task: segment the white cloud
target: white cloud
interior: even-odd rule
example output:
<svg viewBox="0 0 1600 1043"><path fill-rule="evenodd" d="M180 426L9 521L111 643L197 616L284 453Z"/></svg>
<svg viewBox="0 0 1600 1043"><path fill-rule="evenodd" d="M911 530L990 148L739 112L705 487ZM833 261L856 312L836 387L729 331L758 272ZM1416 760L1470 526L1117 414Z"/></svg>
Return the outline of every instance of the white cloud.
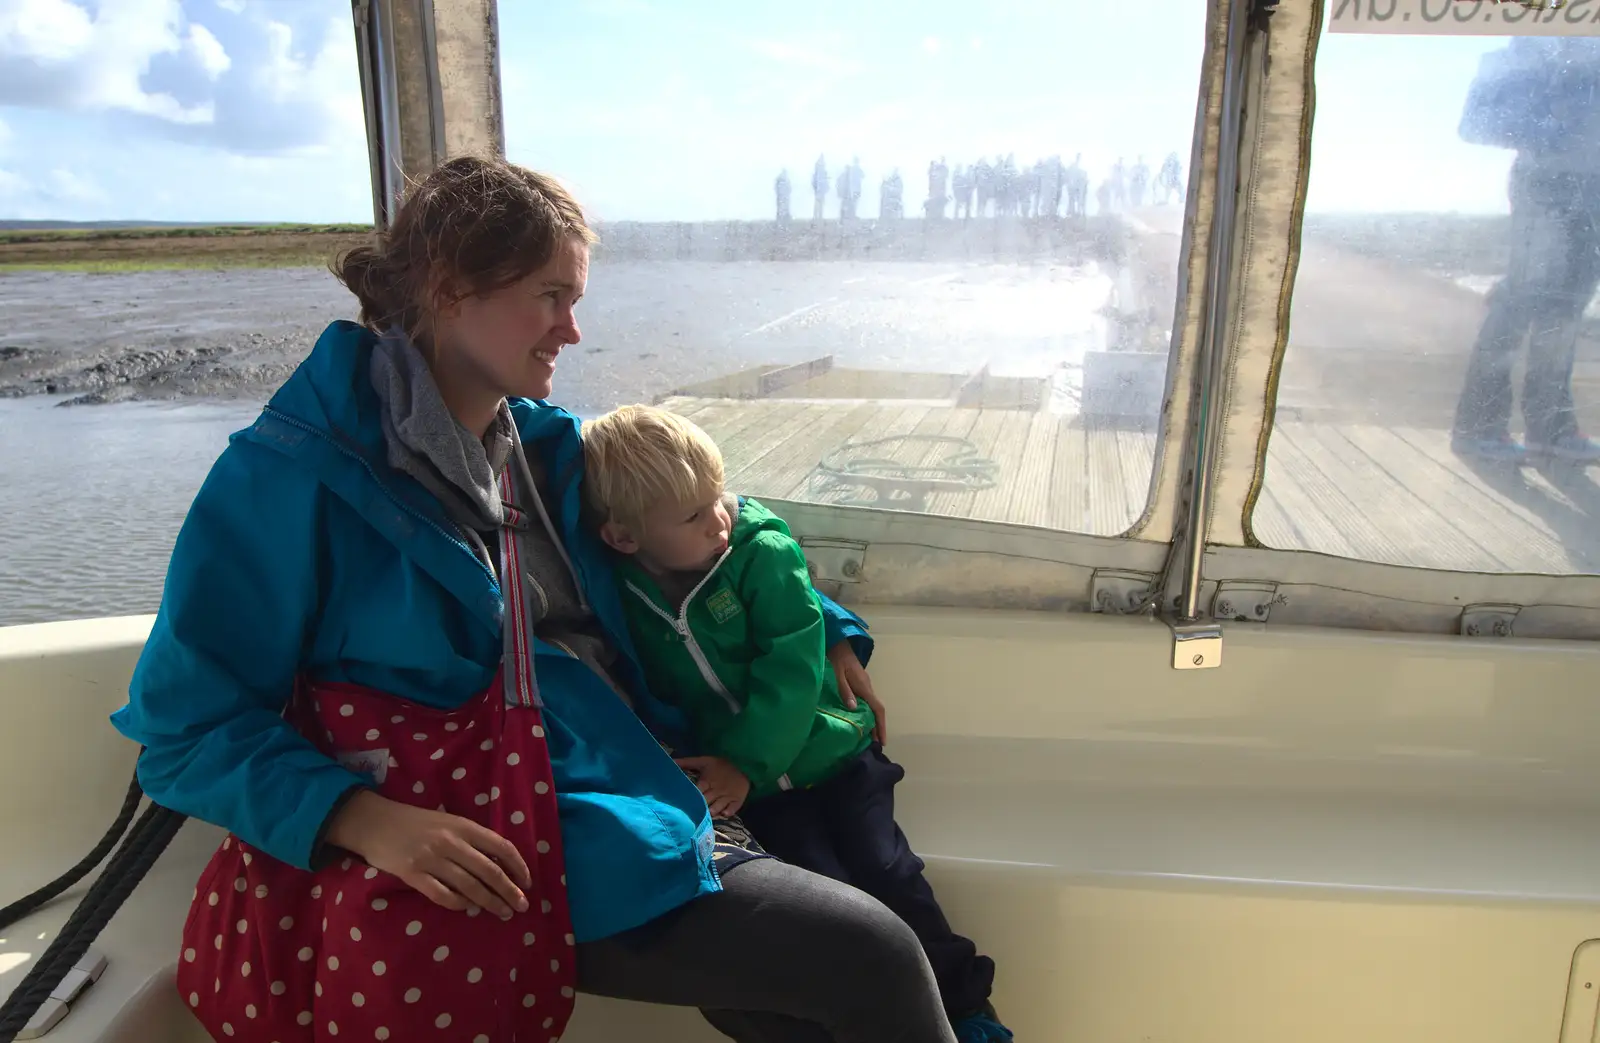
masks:
<svg viewBox="0 0 1600 1043"><path fill-rule="evenodd" d="M86 10L67 0L14 0L0 11L0 54L28 56L47 63L70 61L84 52L93 38L93 21Z"/></svg>
<svg viewBox="0 0 1600 1043"><path fill-rule="evenodd" d="M57 168L51 172L43 191L46 196L56 201L75 206L87 204L103 204L109 201L109 195L93 178L62 168Z"/></svg>
<svg viewBox="0 0 1600 1043"><path fill-rule="evenodd" d="M31 195L32 189L31 183L25 178L20 175L0 167L0 199L7 202L8 208L17 201Z"/></svg>
<svg viewBox="0 0 1600 1043"><path fill-rule="evenodd" d="M216 0L217 7L235 14L242 14L245 9L245 4L244 0Z"/></svg>
<svg viewBox="0 0 1600 1043"><path fill-rule="evenodd" d="M203 25L193 22L189 28L187 46L209 78L214 81L231 67L232 62L220 41Z"/></svg>
<svg viewBox="0 0 1600 1043"><path fill-rule="evenodd" d="M11 139L12 135L10 127L6 124L4 120L0 120L0 153L3 153L4 149Z"/></svg>
<svg viewBox="0 0 1600 1043"><path fill-rule="evenodd" d="M929 36L922 39L922 47L925 52L931 56L938 55L941 49L941 42L937 37Z"/></svg>

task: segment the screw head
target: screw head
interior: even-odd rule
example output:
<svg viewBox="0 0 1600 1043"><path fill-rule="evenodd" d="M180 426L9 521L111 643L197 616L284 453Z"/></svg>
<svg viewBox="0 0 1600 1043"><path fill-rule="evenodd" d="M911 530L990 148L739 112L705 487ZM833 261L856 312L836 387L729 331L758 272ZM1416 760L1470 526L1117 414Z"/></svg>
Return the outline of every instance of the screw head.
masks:
<svg viewBox="0 0 1600 1043"><path fill-rule="evenodd" d="M1192 657L1191 664L1197 667L1202 665L1204 661L1204 657L1203 654L1196 654Z"/></svg>
<svg viewBox="0 0 1600 1043"><path fill-rule="evenodd" d="M842 572L844 576L853 578L859 575L861 571L861 567L860 563L854 560L846 560L842 566Z"/></svg>

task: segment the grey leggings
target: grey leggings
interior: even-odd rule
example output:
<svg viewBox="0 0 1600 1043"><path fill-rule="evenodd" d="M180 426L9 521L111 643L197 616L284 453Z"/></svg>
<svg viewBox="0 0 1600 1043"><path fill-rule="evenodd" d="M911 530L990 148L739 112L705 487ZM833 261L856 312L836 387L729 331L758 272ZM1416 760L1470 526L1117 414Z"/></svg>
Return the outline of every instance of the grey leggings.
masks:
<svg viewBox="0 0 1600 1043"><path fill-rule="evenodd" d="M955 1043L929 962L913 932L880 902L848 886L769 858L741 864L725 876L723 893L702 897L638 929L578 947L579 988L591 994L667 1005L698 1007L713 1026L739 1043Z"/></svg>

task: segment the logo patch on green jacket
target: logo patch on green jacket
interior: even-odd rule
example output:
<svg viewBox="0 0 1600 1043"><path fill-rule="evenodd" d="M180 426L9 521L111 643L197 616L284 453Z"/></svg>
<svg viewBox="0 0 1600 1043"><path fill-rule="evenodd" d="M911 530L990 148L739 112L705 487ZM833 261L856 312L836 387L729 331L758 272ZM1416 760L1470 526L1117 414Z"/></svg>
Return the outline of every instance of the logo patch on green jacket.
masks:
<svg viewBox="0 0 1600 1043"><path fill-rule="evenodd" d="M734 594L730 588L723 587L707 598L706 606L717 623L725 623L742 612L742 608Z"/></svg>

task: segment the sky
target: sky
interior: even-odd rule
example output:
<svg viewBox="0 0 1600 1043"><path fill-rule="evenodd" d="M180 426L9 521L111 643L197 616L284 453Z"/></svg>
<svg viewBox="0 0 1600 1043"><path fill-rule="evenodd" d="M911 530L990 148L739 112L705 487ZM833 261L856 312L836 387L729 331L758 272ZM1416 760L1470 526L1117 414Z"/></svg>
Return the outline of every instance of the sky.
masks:
<svg viewBox="0 0 1600 1043"><path fill-rule="evenodd" d="M857 155L866 175L865 213L876 213L876 186L892 168L901 170L908 212L920 209L929 160L943 155L951 166L1014 151L1019 160L1080 154L1096 183L1118 156L1157 167L1169 151L1189 160L1204 26L1199 0L1145 0L1137 5L1010 0L761 4L716 0L506 0L500 4L501 62L508 157L562 176L600 220L756 219L771 214L773 178L788 168L798 211L809 210L811 167L821 153L832 172ZM372 211L353 32L346 0L0 0L0 219L367 222ZM1497 38L1431 38L1329 34L1322 39L1309 210L1504 212L1509 152L1463 144L1454 131L1480 55L1505 43Z"/></svg>

